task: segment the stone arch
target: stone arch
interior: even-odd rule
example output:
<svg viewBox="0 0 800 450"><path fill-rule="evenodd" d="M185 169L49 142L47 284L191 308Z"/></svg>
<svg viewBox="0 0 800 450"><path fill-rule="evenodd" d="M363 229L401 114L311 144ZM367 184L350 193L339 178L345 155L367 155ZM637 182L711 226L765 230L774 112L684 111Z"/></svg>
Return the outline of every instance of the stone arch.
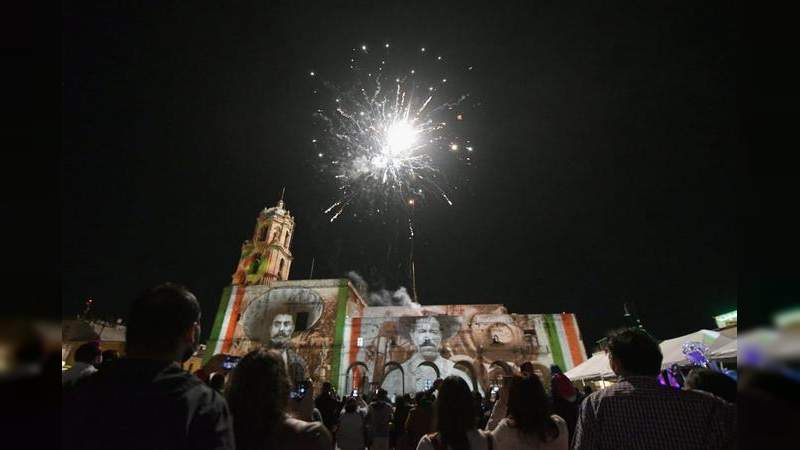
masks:
<svg viewBox="0 0 800 450"><path fill-rule="evenodd" d="M470 381L470 386L473 391L479 391L478 383L474 368L471 361L467 359L462 359L458 360L453 360L454 364L454 368L463 372L466 374Z"/></svg>
<svg viewBox="0 0 800 450"><path fill-rule="evenodd" d="M509 364L507 362L498 360L497 361L493 361L490 365L490 369L493 367L500 367L507 376L513 375L513 370Z"/></svg>
<svg viewBox="0 0 800 450"><path fill-rule="evenodd" d="M435 372L437 378L441 378L441 374L438 367L433 362L427 361L422 361L417 367L427 366L432 368Z"/></svg>
<svg viewBox="0 0 800 450"><path fill-rule="evenodd" d="M383 379L379 382L382 388L387 377L393 372L397 370L399 374L401 382L401 395L404 395L406 391L405 380L405 374L403 369L401 365L397 362L393 361L388 361L384 366L384 371Z"/></svg>
<svg viewBox="0 0 800 450"><path fill-rule="evenodd" d="M359 389L359 392L363 392L365 387L369 387L369 370L367 365L359 360L351 364L347 369L345 375L345 390L342 395L348 395L355 388Z"/></svg>

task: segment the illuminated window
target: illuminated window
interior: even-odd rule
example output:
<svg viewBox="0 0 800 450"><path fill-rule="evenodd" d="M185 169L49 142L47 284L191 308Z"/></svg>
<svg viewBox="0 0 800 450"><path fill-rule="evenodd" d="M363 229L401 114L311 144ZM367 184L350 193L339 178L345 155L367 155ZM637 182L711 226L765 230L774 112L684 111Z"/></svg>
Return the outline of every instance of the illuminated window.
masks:
<svg viewBox="0 0 800 450"><path fill-rule="evenodd" d="M364 338L359 336L357 339L357 347L363 347L364 343Z"/></svg>

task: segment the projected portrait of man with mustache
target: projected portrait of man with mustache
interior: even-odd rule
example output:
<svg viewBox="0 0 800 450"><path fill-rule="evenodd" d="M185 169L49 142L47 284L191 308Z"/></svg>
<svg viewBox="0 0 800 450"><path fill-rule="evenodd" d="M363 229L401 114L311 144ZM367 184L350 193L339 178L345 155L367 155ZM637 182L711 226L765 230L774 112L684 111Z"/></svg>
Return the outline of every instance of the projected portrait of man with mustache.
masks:
<svg viewBox="0 0 800 450"><path fill-rule="evenodd" d="M242 320L245 333L254 341L280 352L286 365L288 373L292 382L297 383L305 379L307 370L306 360L293 348L292 337L296 330L298 314L304 313L307 318L307 328L313 326L322 314L323 302L320 296L312 290L304 288L275 288L270 290L263 296L253 301L246 310Z"/></svg>
<svg viewBox="0 0 800 450"><path fill-rule="evenodd" d="M454 369L454 363L440 355L444 341L457 333L460 328L460 322L457 317L443 316L423 316L421 317L401 317L401 328L407 337L413 344L416 350L414 354L402 364L404 383L400 378L399 371L390 372L387 376L387 381L383 386L391 386L387 390L398 394L404 388L405 392L417 392L427 390L437 377L444 378L459 371ZM437 367L438 372L432 366Z"/></svg>

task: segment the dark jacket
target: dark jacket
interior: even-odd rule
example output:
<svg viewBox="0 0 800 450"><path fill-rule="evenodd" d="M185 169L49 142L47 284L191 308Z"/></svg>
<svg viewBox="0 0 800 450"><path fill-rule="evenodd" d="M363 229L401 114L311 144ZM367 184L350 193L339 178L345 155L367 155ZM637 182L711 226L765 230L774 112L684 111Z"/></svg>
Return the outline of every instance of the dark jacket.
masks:
<svg viewBox="0 0 800 450"><path fill-rule="evenodd" d="M235 448L232 425L227 403L221 395L208 387L196 377L184 371L178 364L146 360L121 359L104 368L70 391L65 393L62 408L62 448L69 449L189 449L193 450L210 449L220 450Z"/></svg>

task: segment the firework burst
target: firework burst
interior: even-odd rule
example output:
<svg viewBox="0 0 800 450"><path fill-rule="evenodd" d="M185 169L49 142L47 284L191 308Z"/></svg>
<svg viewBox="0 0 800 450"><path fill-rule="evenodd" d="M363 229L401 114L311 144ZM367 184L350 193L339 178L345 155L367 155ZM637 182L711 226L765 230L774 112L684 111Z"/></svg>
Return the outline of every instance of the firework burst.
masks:
<svg viewBox="0 0 800 450"><path fill-rule="evenodd" d="M395 207L409 208L431 197L437 197L447 204L453 205L448 193L449 183L444 168L457 166L450 161L469 163L473 146L460 133L465 113L463 105L469 94L454 94L453 82L445 75L451 69L441 56L429 57L429 49L422 48L410 58L419 60L416 68L393 65L389 53L390 44L384 44L374 57L365 43L354 49L348 65L349 82L342 88L329 81L322 81L323 92L329 94L325 104L314 113L320 129L320 135L312 140L324 172L336 182L339 196L326 211L332 222L348 210L376 215ZM321 79L320 73L309 71L311 78Z"/></svg>

